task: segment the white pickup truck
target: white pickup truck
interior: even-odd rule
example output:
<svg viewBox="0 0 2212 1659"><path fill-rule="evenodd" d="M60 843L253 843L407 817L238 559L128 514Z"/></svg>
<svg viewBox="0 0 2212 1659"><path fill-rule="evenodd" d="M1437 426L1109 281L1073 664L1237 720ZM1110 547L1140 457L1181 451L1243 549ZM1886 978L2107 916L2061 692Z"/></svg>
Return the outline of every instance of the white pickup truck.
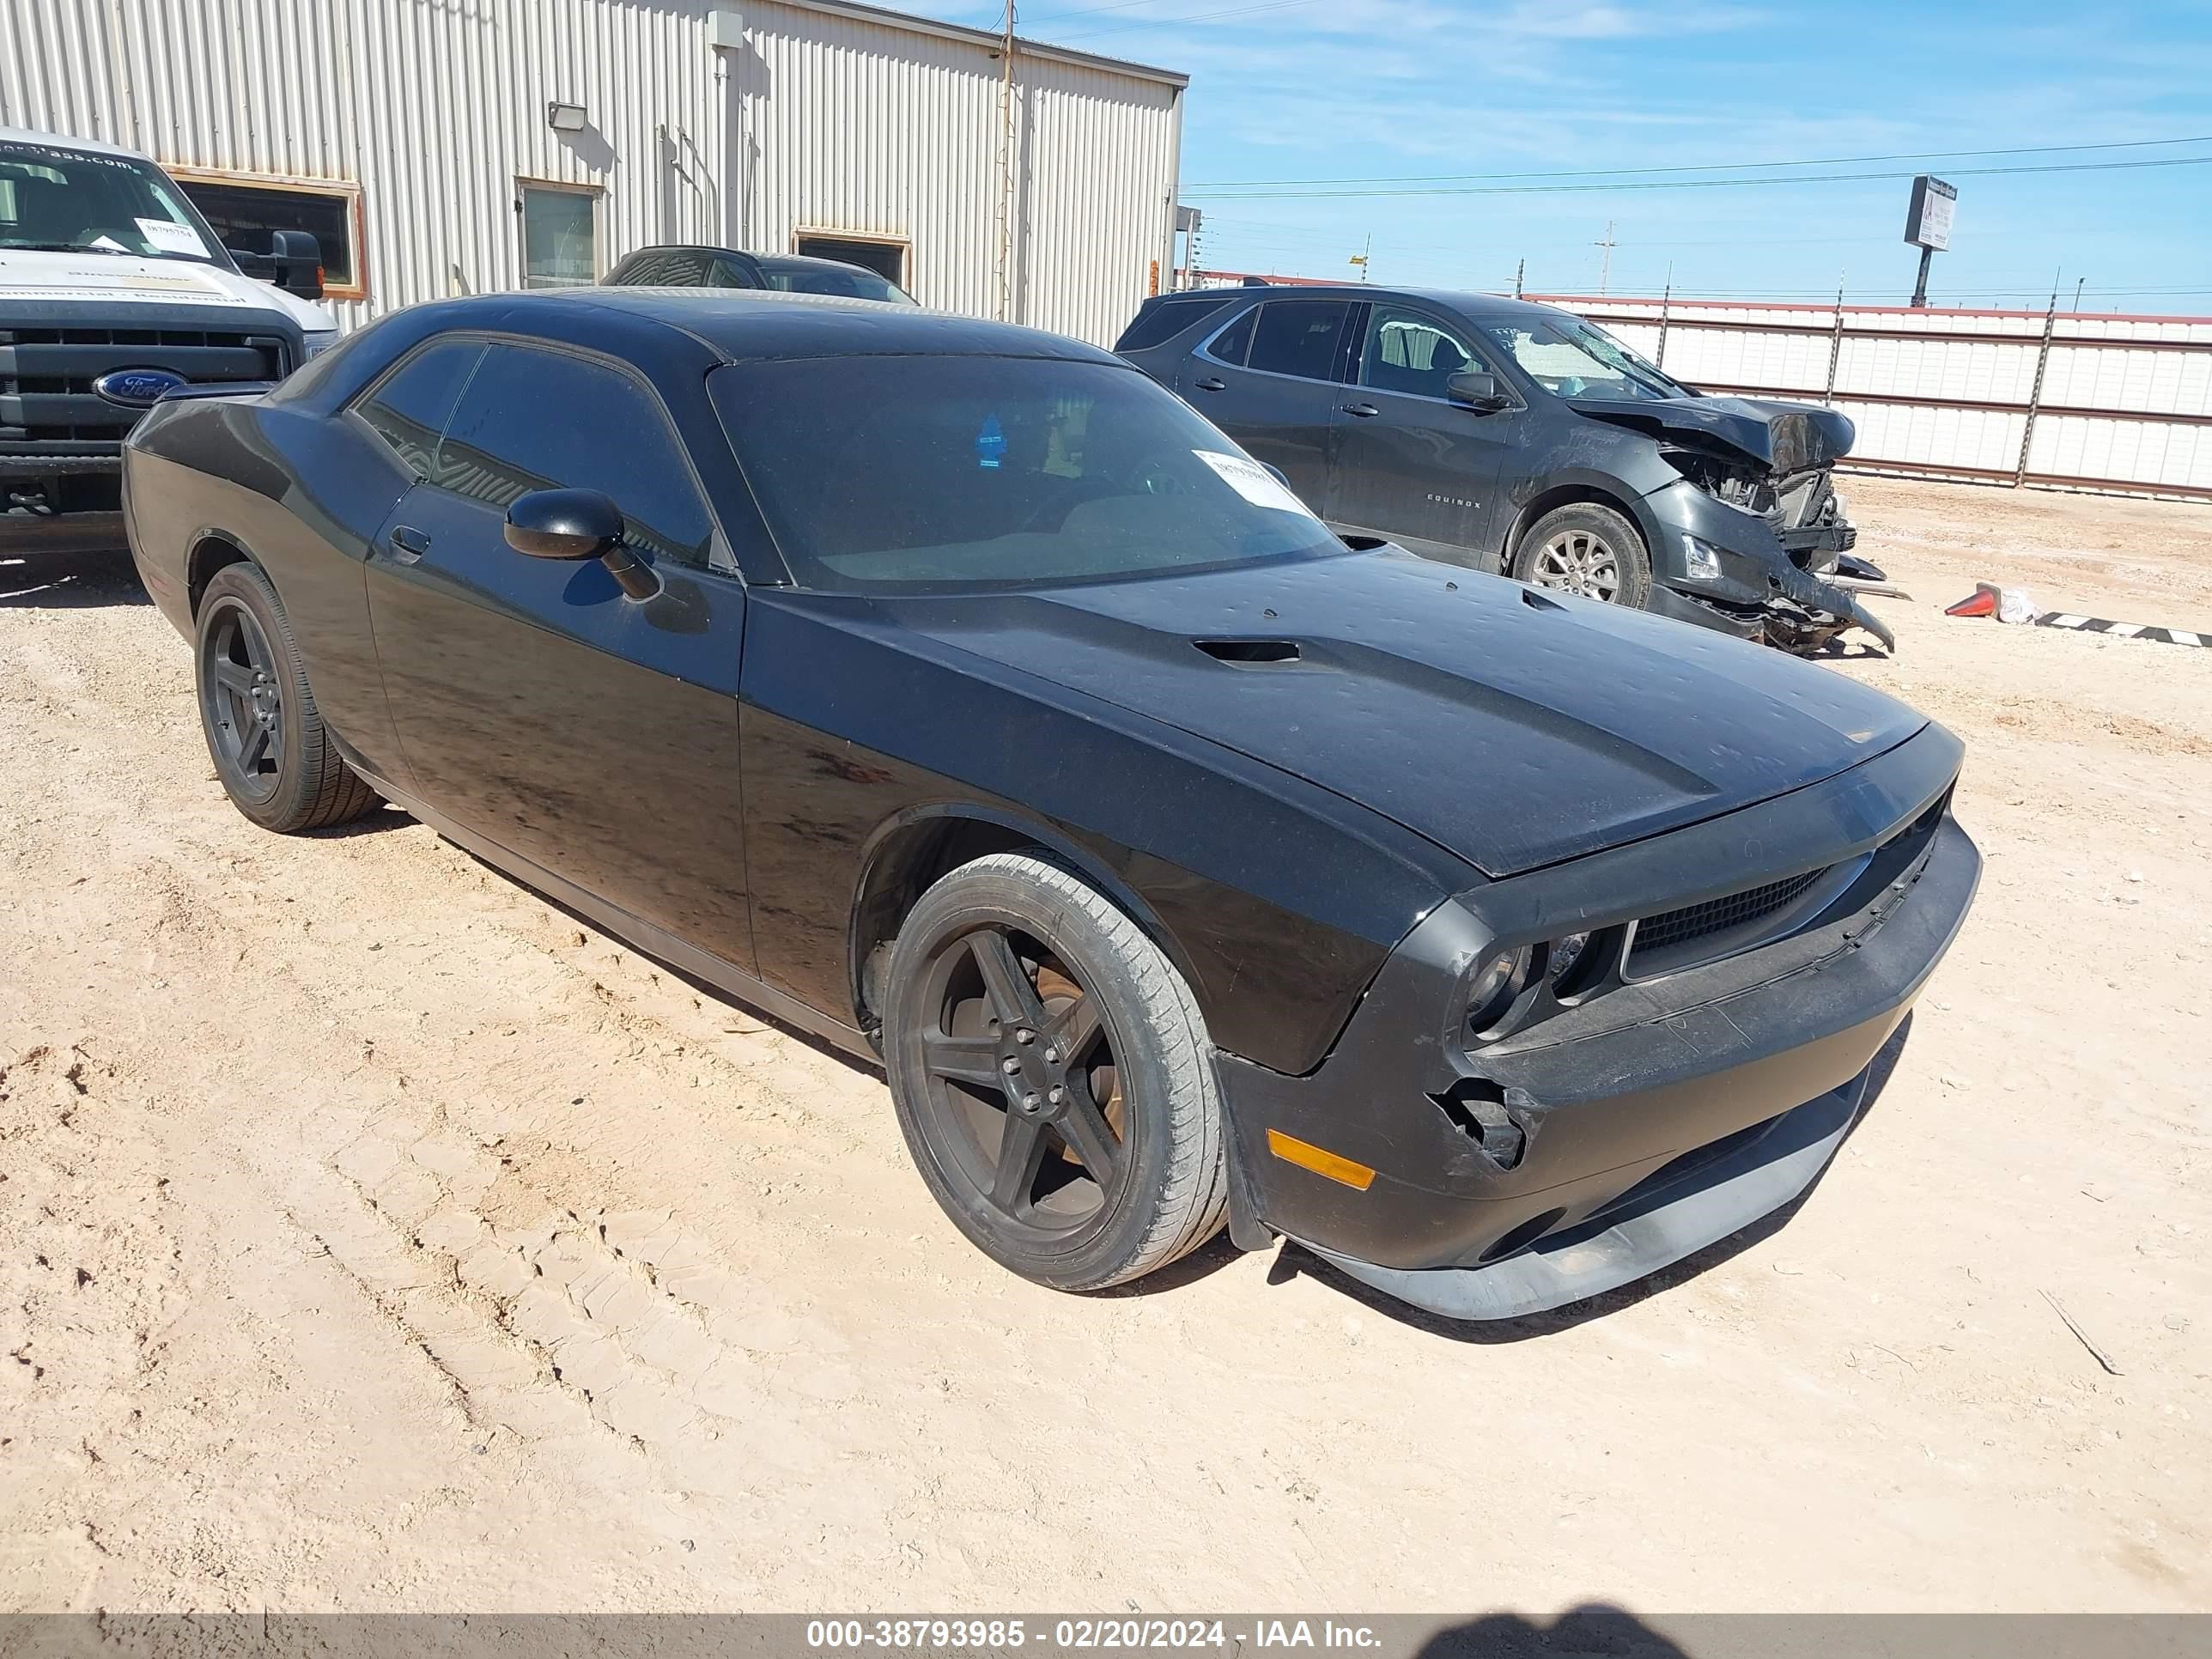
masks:
<svg viewBox="0 0 2212 1659"><path fill-rule="evenodd" d="M112 146L51 134L0 128L0 556L121 548L125 540L119 504L120 444L143 408L177 387L274 382L338 337L321 296L321 252L306 232L274 232L269 253L227 250L179 186L149 160Z"/></svg>

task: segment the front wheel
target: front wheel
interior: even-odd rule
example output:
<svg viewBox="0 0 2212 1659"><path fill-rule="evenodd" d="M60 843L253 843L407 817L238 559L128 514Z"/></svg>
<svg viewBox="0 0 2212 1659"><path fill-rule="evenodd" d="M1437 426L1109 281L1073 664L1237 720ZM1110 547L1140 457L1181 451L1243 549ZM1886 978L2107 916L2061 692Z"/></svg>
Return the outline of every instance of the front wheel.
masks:
<svg viewBox="0 0 2212 1659"><path fill-rule="evenodd" d="M885 977L884 1052L898 1121L921 1173L950 1218L995 1262L1041 1284L1073 1291L1097 1289L1137 1278L1191 1251L1221 1227L1226 1199L1223 1115L1204 1022L1188 985L1159 949L1127 916L1076 877L1032 853L989 855L955 870L927 890L902 925Z"/></svg>
<svg viewBox="0 0 2212 1659"><path fill-rule="evenodd" d="M257 824L281 834L327 827L360 817L380 805L380 797L343 761L322 721L284 608L264 573L248 562L222 568L208 584L198 613L195 648L198 698L205 738L220 781L239 811Z"/></svg>
<svg viewBox="0 0 2212 1659"><path fill-rule="evenodd" d="M1608 507L1579 501L1556 509L1538 520L1523 536L1515 556L1513 575L1536 586L1639 609L1649 604L1652 576L1650 559L1640 533L1624 515Z"/></svg>

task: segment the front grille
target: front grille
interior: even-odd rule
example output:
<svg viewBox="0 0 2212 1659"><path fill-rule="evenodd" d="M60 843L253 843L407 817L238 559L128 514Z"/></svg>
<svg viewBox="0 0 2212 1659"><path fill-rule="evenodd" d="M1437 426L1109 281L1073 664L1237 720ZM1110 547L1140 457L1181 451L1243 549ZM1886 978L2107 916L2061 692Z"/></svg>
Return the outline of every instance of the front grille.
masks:
<svg viewBox="0 0 2212 1659"><path fill-rule="evenodd" d="M1754 923L1779 911L1805 894L1826 872L1823 868L1644 919L1638 925L1632 953L1637 957L1655 953Z"/></svg>
<svg viewBox="0 0 2212 1659"><path fill-rule="evenodd" d="M139 414L105 403L92 388L98 377L125 367L167 368L195 384L268 381L280 378L287 368L285 344L276 337L237 331L117 329L62 325L0 328L0 453L17 455L43 452L76 456L119 454L121 441Z"/></svg>

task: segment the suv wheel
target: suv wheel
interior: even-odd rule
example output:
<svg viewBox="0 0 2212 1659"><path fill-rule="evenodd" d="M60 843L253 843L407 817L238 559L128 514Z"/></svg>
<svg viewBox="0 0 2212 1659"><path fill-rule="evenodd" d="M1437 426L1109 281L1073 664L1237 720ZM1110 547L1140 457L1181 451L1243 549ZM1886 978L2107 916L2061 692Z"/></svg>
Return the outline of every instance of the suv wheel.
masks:
<svg viewBox="0 0 2212 1659"><path fill-rule="evenodd" d="M1648 603L1651 587L1651 563L1642 537L1632 524L1619 512L1592 503L1572 503L1546 514L1526 532L1516 552L1512 574L1520 580L1542 588L1641 609Z"/></svg>

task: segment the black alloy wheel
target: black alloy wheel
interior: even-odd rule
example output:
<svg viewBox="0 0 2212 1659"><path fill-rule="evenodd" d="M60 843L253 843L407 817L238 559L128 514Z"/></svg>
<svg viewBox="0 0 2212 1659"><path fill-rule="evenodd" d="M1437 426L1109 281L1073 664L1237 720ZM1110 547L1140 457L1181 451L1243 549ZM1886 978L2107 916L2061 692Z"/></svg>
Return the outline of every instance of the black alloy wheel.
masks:
<svg viewBox="0 0 2212 1659"><path fill-rule="evenodd" d="M207 605L201 625L204 637L200 690L203 714L211 752L231 792L258 804L270 799L281 784L285 751L283 685L274 651L262 626L241 598L225 593Z"/></svg>
<svg viewBox="0 0 2212 1659"><path fill-rule="evenodd" d="M329 827L362 817L382 804L371 786L348 766L323 721L285 611L266 574L242 560L221 568L209 581L196 611L195 650L197 697L205 739L219 781L240 813L264 828L283 833Z"/></svg>
<svg viewBox="0 0 2212 1659"><path fill-rule="evenodd" d="M1225 1208L1221 1117L1210 1054L1189 989L1152 940L1097 892L1058 866L1030 854L983 858L948 875L927 893L902 927L886 977L885 1056L902 1128L922 1174L949 1216L996 1261L1042 1283L1074 1291L1133 1279L1194 1248L1219 1227Z"/></svg>

